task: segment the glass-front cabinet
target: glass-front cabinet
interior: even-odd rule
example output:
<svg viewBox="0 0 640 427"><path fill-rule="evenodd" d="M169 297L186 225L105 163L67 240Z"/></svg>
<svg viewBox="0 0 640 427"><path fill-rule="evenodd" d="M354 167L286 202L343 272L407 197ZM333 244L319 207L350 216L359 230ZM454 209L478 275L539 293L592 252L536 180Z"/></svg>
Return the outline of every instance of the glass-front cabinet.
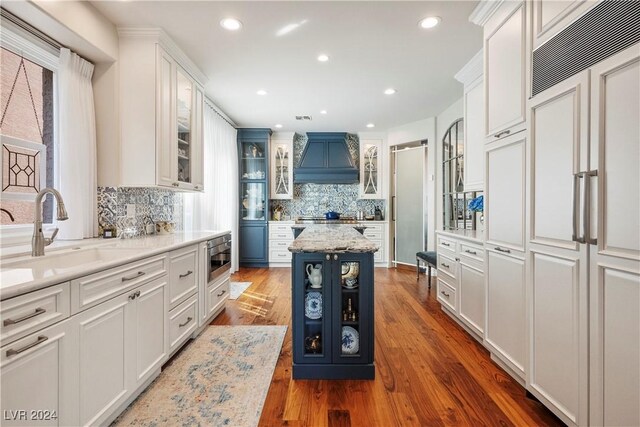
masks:
<svg viewBox="0 0 640 427"><path fill-rule="evenodd" d="M383 198L382 191L382 164L381 160L382 150L382 140L372 140L362 139L360 142L360 174L359 199L379 199Z"/></svg>
<svg viewBox="0 0 640 427"><path fill-rule="evenodd" d="M194 113L193 109L194 105L194 84L183 71L178 67L176 80L176 89L177 93L176 100L176 110L177 122L176 127L177 133L176 137L177 145L177 173L178 181L185 183L192 183L192 169L191 165L193 136L194 132Z"/></svg>
<svg viewBox="0 0 640 427"><path fill-rule="evenodd" d="M270 152L271 178L270 191L271 199L293 199L293 133L290 138L278 139L272 139Z"/></svg>
<svg viewBox="0 0 640 427"><path fill-rule="evenodd" d="M239 187L239 217L240 221L239 234L240 266L257 267L268 266L268 222L269 202L268 198L269 168L269 148L271 131L267 129L252 129L238 129Z"/></svg>
<svg viewBox="0 0 640 427"><path fill-rule="evenodd" d="M293 305L294 363L293 378L358 379L372 379L375 375L373 360L373 253L350 253L338 254L316 253L295 253L293 257Z"/></svg>

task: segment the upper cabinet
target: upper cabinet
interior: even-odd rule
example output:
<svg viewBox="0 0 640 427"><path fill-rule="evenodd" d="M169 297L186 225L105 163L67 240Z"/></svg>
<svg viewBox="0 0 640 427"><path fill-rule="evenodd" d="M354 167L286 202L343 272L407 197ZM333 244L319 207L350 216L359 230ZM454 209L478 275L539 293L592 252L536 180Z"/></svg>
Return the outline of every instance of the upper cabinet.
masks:
<svg viewBox="0 0 640 427"><path fill-rule="evenodd" d="M525 121L527 61L526 11L525 2L509 2L502 3L484 25L484 68L485 90L485 108L486 112L484 129L486 137L494 140L525 129Z"/></svg>
<svg viewBox="0 0 640 427"><path fill-rule="evenodd" d="M293 141L294 133L278 133L272 135L270 153L270 164L271 172L270 193L271 199L293 199Z"/></svg>
<svg viewBox="0 0 640 427"><path fill-rule="evenodd" d="M589 9L599 3L599 0L532 0L531 5L532 43L534 50L548 40Z"/></svg>
<svg viewBox="0 0 640 427"><path fill-rule="evenodd" d="M119 29L120 43L120 94L121 132L120 139L121 175L120 186L160 186L193 191L203 191L203 119L204 97L203 84L206 78L161 29Z"/></svg>
<svg viewBox="0 0 640 427"><path fill-rule="evenodd" d="M483 53L481 49L454 77L464 85L464 94L463 98L464 118L464 188L464 192L484 191L484 146L485 142L484 131L484 106Z"/></svg>
<svg viewBox="0 0 640 427"><path fill-rule="evenodd" d="M383 141L380 139L360 139L359 151L360 161L360 172L359 195L359 199L383 199L382 170Z"/></svg>

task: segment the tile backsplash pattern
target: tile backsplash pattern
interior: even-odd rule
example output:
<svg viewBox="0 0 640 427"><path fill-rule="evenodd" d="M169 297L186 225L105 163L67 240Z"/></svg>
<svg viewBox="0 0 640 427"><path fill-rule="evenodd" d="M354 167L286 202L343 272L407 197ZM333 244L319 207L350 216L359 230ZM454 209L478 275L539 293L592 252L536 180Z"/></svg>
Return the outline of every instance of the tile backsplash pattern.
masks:
<svg viewBox="0 0 640 427"><path fill-rule="evenodd" d="M321 216L331 209L344 215L354 215L358 211L362 210L367 214L373 215L375 207L379 207L385 212L385 200L358 200L359 184L310 184L294 184L294 198L290 200L271 200L271 213L276 206L282 206L284 213L293 219L298 216ZM298 165L307 140L307 135L295 134L293 143L294 151L293 155L294 167ZM359 140L357 135L347 134L347 145L354 163L359 169Z"/></svg>
<svg viewBox="0 0 640 427"><path fill-rule="evenodd" d="M166 221L174 223L175 230L183 230L183 194L175 191L155 188L113 187L98 187L97 191L98 211L98 217L100 228L116 226L119 236L124 231L131 237L145 235L145 225L158 221ZM127 217L127 204L135 204L135 215L132 219Z"/></svg>

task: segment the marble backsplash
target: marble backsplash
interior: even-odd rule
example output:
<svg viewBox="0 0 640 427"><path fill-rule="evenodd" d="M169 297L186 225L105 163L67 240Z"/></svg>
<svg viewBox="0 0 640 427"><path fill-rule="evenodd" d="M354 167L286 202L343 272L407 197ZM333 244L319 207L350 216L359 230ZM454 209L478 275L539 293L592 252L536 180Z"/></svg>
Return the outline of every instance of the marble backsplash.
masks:
<svg viewBox="0 0 640 427"><path fill-rule="evenodd" d="M293 219L298 216L321 216L328 211L332 210L344 215L354 215L361 210L368 215L373 215L375 207L381 208L385 213L385 200L358 200L359 184L293 184L293 200L272 200L270 204L271 212L278 206L283 208L285 216L289 216ZM295 134L293 144L293 156L294 168L298 165L307 140L307 135ZM357 135L347 134L347 143L353 162L359 169L359 139Z"/></svg>
<svg viewBox="0 0 640 427"><path fill-rule="evenodd" d="M159 221L165 221L172 222L176 231L183 229L183 194L175 191L155 188L113 187L97 187L98 217L101 235L104 227L116 227L118 236L125 232L130 237L145 235L145 225ZM127 217L127 204L135 205L135 215L131 218Z"/></svg>

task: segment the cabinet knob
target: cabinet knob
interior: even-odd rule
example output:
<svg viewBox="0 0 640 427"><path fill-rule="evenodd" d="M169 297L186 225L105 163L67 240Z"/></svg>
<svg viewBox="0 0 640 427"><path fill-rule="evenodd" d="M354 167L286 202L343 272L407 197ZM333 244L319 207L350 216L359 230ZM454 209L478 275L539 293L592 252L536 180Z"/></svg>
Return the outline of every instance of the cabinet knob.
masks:
<svg viewBox="0 0 640 427"><path fill-rule="evenodd" d="M328 253L326 256L326 260L330 260L330 256Z"/></svg>
<svg viewBox="0 0 640 427"><path fill-rule="evenodd" d="M336 254L334 254L334 260L338 261L336 260L338 260L338 255Z"/></svg>
<svg viewBox="0 0 640 427"><path fill-rule="evenodd" d="M177 182L175 182L171 184L175 187L179 187L179 183Z"/></svg>

